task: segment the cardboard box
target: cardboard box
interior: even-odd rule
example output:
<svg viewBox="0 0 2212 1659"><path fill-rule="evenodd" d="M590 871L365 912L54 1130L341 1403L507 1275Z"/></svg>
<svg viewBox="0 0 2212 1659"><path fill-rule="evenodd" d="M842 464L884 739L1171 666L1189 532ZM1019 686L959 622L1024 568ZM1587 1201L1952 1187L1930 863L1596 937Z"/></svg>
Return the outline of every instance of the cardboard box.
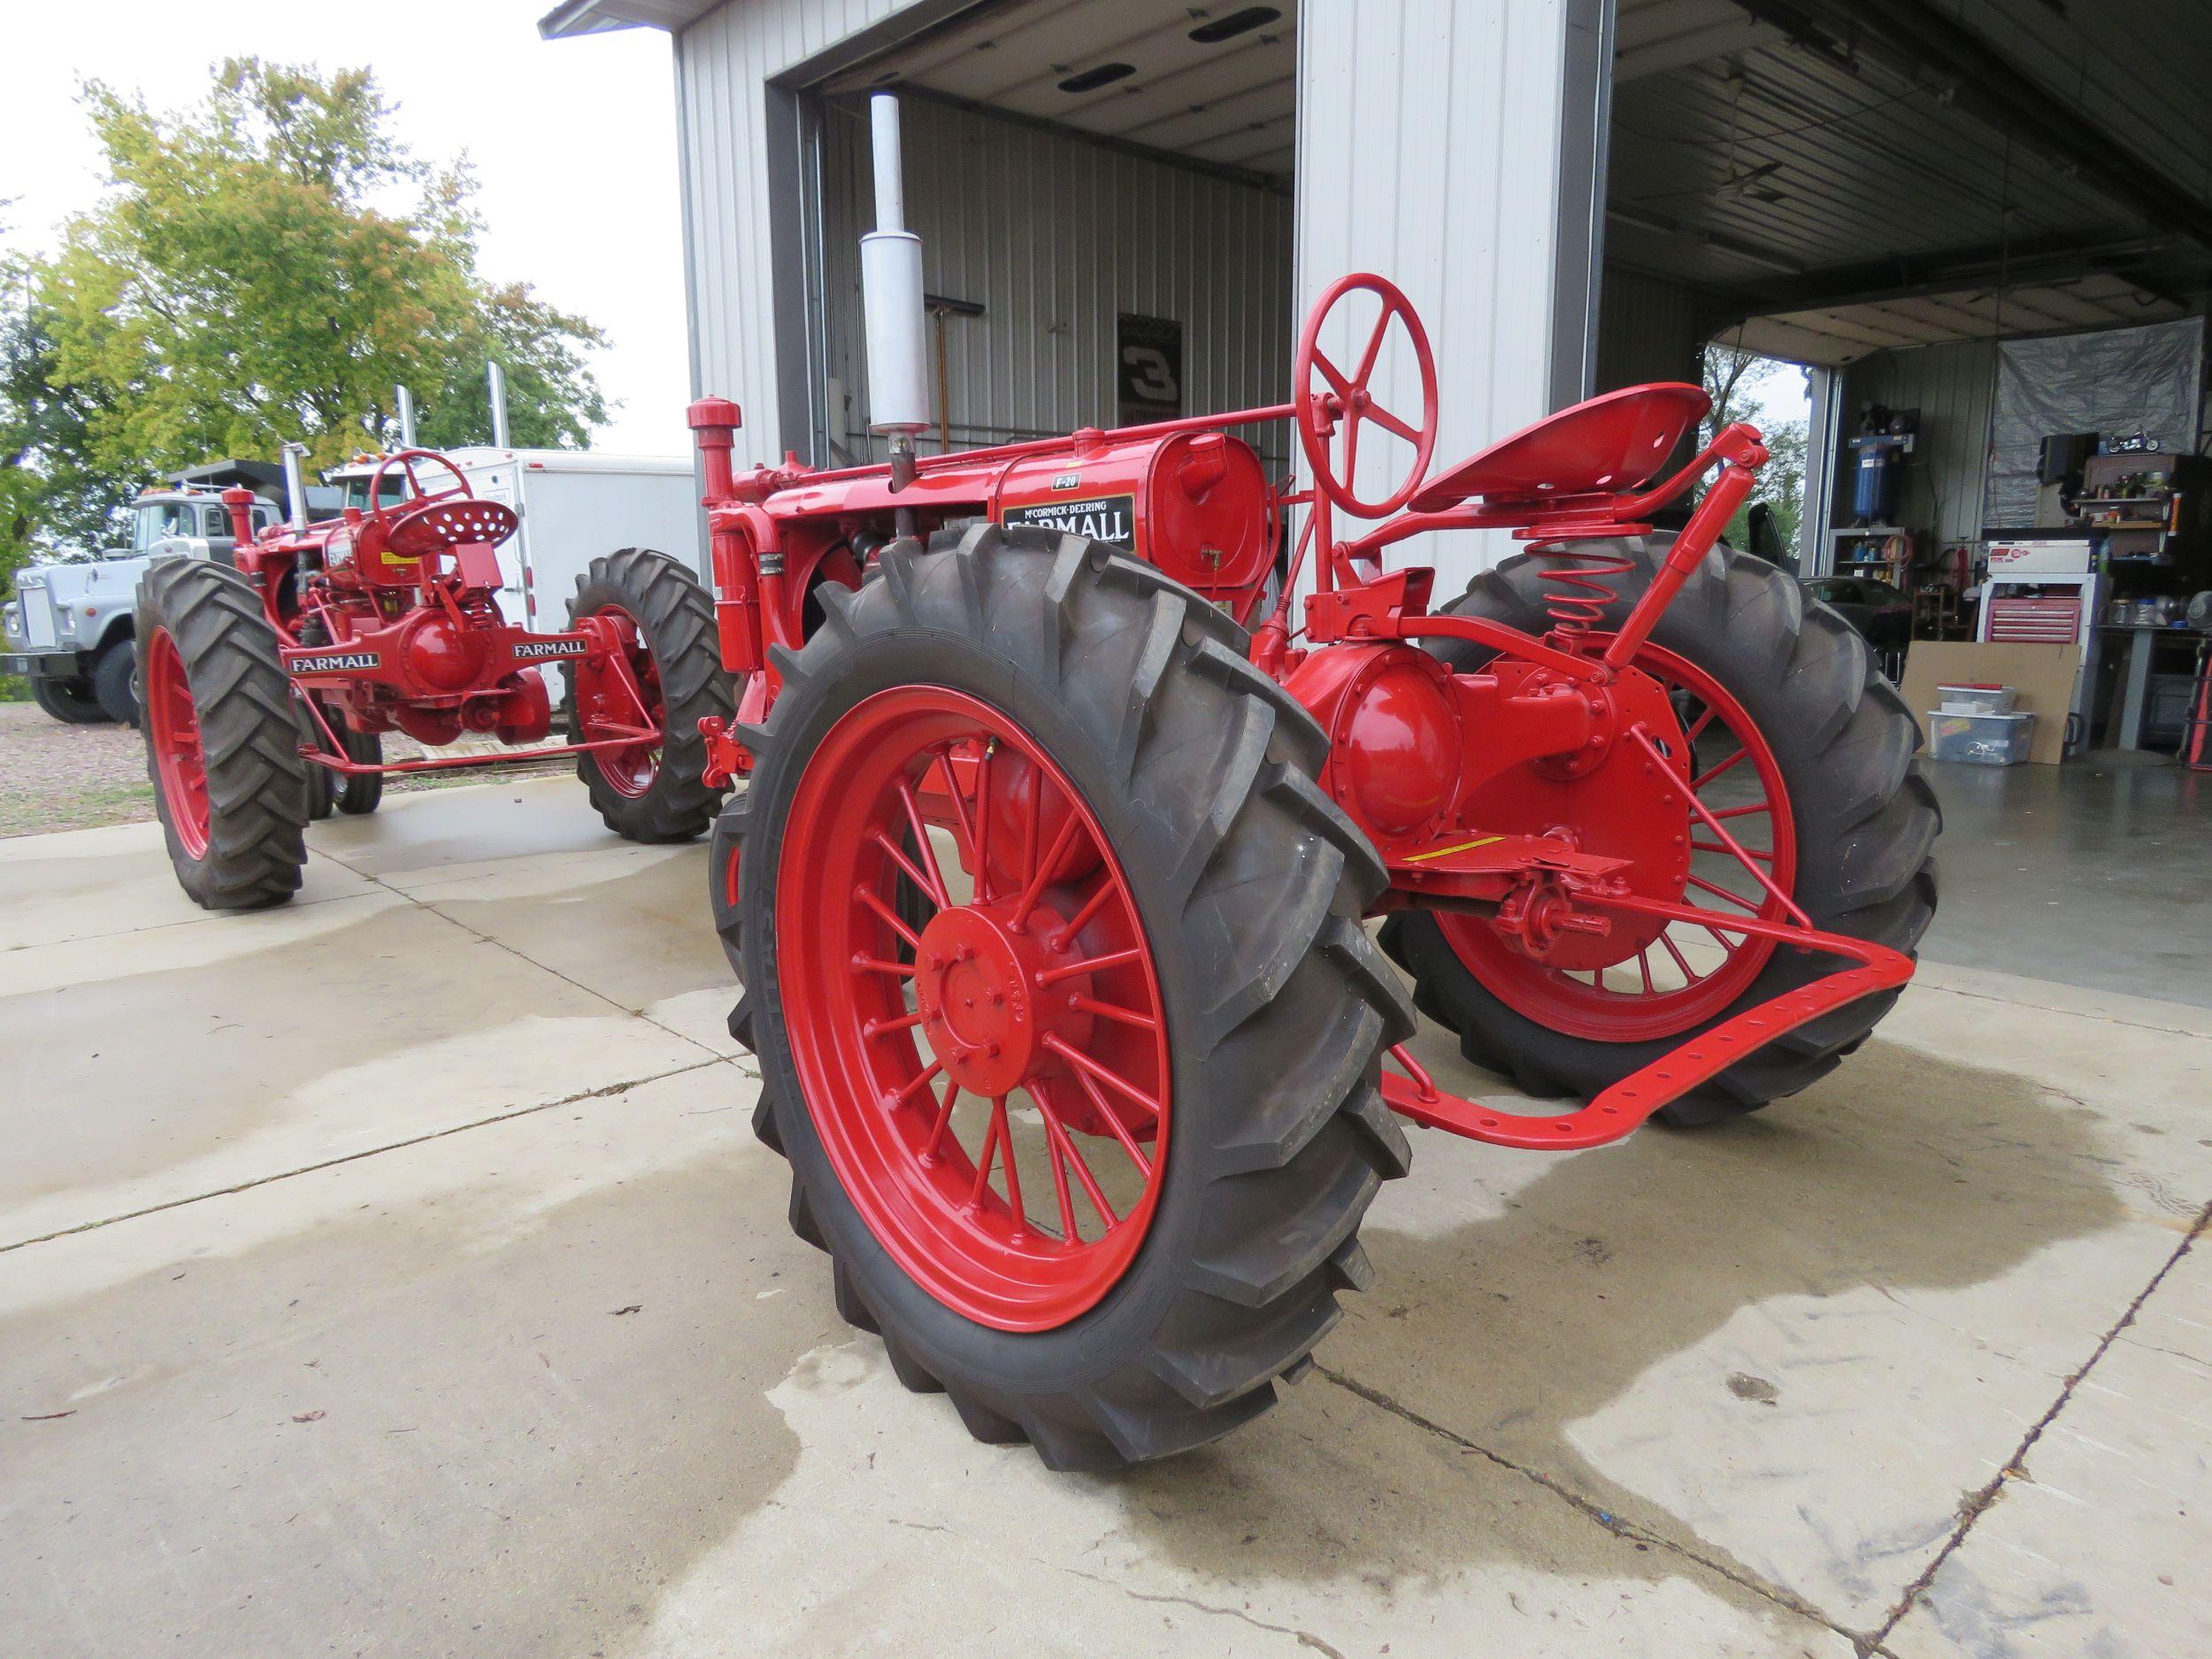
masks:
<svg viewBox="0 0 2212 1659"><path fill-rule="evenodd" d="M2017 688L2016 710L2038 716L2028 758L2032 764L2056 764L2062 758L2066 728L2080 666L2080 648L2076 645L1917 641L1910 645L1901 690L1927 740L1926 711L1939 706L1939 684L1995 683Z"/></svg>

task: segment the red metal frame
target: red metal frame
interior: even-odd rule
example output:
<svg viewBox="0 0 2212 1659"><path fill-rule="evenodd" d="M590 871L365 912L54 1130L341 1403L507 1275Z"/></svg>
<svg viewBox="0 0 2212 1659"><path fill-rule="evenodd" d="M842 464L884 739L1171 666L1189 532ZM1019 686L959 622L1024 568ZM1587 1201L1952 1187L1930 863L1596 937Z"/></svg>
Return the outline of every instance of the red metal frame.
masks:
<svg viewBox="0 0 2212 1659"><path fill-rule="evenodd" d="M275 526L253 537L249 521L250 491L224 491L237 540L236 565L257 588L309 732L299 750L307 760L341 776L458 771L589 755L614 757L657 747L665 733L649 681L651 664L633 619L616 612L584 618L570 631L541 634L504 621L495 596L502 583L495 549L519 525L512 508L475 496L457 465L440 452L411 448L380 457L366 483L366 503L298 531ZM504 749L384 762L358 761L348 752L340 727L369 734L397 730L434 749L471 734L498 738ZM548 746L552 708L539 665L558 663L578 678L583 740ZM381 505L384 480L396 469L406 478L406 495ZM426 487L425 472L450 478L449 488Z"/></svg>
<svg viewBox="0 0 2212 1659"><path fill-rule="evenodd" d="M1652 629L1751 491L1768 454L1755 429L1734 423L1663 479L1660 471L1710 405L1699 388L1662 384L1609 394L1540 421L1430 478L1438 411L1433 352L1409 302L1385 279L1358 273L1329 288L1301 331L1289 403L918 458L904 480L883 465L819 471L798 463L733 470L736 405L708 398L690 411L703 457L725 663L749 678L737 724L705 722L710 782L750 768L741 732L765 717L780 685L773 649L803 642L808 592L827 580L855 588L877 544L963 521L1052 522L1055 501L1130 507L1125 545L1244 619L1253 617L1267 568L1216 545L1241 518L1271 551L1294 507L1304 510L1279 601L1252 634L1251 658L1313 713L1332 741L1320 782L1371 838L1392 878L1377 910L1432 908L1545 972L1586 976L1602 1010L1608 969L1634 964L1648 1005L1662 1004L1647 956L1678 925L1708 933L1724 950L1727 978L1645 1021L1590 1022L1594 1040L1680 1041L1578 1110L1543 1117L1511 1113L1445 1094L1402 1050L1383 1084L1389 1103L1417 1121L1503 1145L1572 1149L1617 1139L1766 1041L1911 977L1911 961L1892 950L1814 927L1789 892L1795 844L1786 799L1762 736L1724 691L1652 643ZM1417 534L1472 529L1507 529L1546 559L1550 626L1541 636L1481 618L1431 614L1432 570L1382 568L1386 549ZM1625 615L1614 616L1612 579L1631 568L1615 547L1716 471L1654 580ZM1238 426L1293 420L1313 482L1252 493ZM1852 964L1724 1019L1774 952L1785 949ZM1370 388L1396 329L1410 346L1424 406L1418 425L1383 407ZM1411 447L1409 471L1380 498L1357 494L1358 440L1368 424ZM1360 294L1380 305L1348 373L1321 346L1342 303ZM919 795L927 821L956 827L975 757L947 753L946 787ZM1715 809L1699 795L1711 780L1755 752L1761 802ZM1738 745L1734 757L1696 773L1695 742L1717 718ZM1449 672L1418 643L1450 640L1479 649L1472 671ZM1693 867L1698 853L1749 873L1744 894ZM1685 726L1671 698L1686 690L1707 711ZM1314 584L1294 630L1294 595L1310 560ZM1763 816L1768 845L1746 843L1745 814ZM1336 513L1379 523L1340 538ZM1725 910L1689 902L1694 889L1717 896Z"/></svg>

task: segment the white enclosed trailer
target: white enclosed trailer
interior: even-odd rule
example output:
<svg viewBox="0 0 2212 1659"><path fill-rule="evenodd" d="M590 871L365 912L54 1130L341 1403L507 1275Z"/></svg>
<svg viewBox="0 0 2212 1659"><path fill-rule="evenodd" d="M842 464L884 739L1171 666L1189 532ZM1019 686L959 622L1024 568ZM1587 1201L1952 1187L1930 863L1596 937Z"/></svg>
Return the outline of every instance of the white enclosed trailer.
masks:
<svg viewBox="0 0 2212 1659"><path fill-rule="evenodd" d="M623 547L649 547L675 557L704 577L698 489L690 457L620 456L596 452L480 446L447 451L478 495L515 508L522 520L517 534L499 549L502 612L511 622L540 631L565 626L566 603L590 560Z"/></svg>

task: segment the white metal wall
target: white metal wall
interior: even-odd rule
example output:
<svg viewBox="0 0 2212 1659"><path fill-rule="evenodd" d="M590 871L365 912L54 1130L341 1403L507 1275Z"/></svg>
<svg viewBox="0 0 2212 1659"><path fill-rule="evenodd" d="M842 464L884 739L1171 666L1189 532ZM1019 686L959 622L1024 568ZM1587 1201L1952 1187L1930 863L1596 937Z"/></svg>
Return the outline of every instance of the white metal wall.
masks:
<svg viewBox="0 0 2212 1659"><path fill-rule="evenodd" d="M785 445L778 411L778 365L774 317L777 261L769 232L772 193L788 180L772 180L770 127L779 104L769 81L865 28L908 8L902 0L737 0L709 14L677 35L675 62L694 392L735 397L744 412L739 458L776 459Z"/></svg>
<svg viewBox="0 0 2212 1659"><path fill-rule="evenodd" d="M1601 152L1578 159L1575 144L1601 113L1603 73L1577 74L1577 64L1601 63L1611 19L1609 0L1305 0L1300 11L1295 301L1301 311L1341 272L1373 270L1402 288L1427 324L1438 360L1442 400L1438 464L1466 455L1580 395L1589 286L1598 252L1590 199L1601 202ZM1479 565L1511 549L1509 541L1461 535L1424 551L1440 562L1439 596L1455 593ZM1385 403L1402 411L1418 406L1407 370L1378 381ZM1557 343L1571 335L1577 360L1563 364Z"/></svg>
<svg viewBox="0 0 2212 1659"><path fill-rule="evenodd" d="M1276 191L911 96L902 102L908 225L923 238L928 292L983 305L980 317L949 316L945 324L947 401L955 449L1116 423L1116 316L1124 311L1183 324L1183 408L1188 414L1257 406L1286 398L1294 324L1290 310L1291 200ZM823 141L827 367L850 395L849 450L865 446L867 394L857 239L874 221L866 111L841 101L827 111ZM1243 434L1277 465L1287 458L1287 425Z"/></svg>

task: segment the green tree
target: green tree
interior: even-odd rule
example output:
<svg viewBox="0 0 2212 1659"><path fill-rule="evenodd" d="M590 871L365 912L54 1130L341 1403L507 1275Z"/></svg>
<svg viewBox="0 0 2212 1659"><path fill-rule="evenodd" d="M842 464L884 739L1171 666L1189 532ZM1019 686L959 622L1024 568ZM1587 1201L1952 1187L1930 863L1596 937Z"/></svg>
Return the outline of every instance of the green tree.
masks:
<svg viewBox="0 0 2212 1659"><path fill-rule="evenodd" d="M113 185L101 206L68 224L59 253L39 273L38 298L53 318L54 373L98 399L86 423L94 459L127 479L225 454L270 456L288 438L306 442L318 466L396 439L394 385L417 388L426 442L488 438L483 367L495 354L510 372L514 440L523 444L580 445L607 412L585 354L605 340L588 321L546 305L525 285L494 286L477 272L480 230L466 165L435 170L413 157L393 132L393 112L366 70L317 71L241 58L219 65L210 97L196 109L165 114L96 82L83 96Z"/></svg>
<svg viewBox="0 0 2212 1659"><path fill-rule="evenodd" d="M35 267L19 257L0 258L0 584L42 544L105 545L116 535L129 488L107 477L93 461L89 428L104 406L95 388L68 382L58 371L52 315L38 300Z"/></svg>
<svg viewBox="0 0 2212 1659"><path fill-rule="evenodd" d="M1742 348L1717 342L1707 345L1701 361L1703 388L1713 403L1703 435L1709 440L1733 420L1747 420L1759 428L1771 455L1753 493L1732 518L1724 535L1733 547L1749 546L1748 519L1753 505L1765 502L1784 549L1794 554L1803 518L1809 442L1808 422L1801 419L1772 420L1759 414L1763 393L1788 390L1788 378L1807 373L1799 365L1752 352Z"/></svg>

